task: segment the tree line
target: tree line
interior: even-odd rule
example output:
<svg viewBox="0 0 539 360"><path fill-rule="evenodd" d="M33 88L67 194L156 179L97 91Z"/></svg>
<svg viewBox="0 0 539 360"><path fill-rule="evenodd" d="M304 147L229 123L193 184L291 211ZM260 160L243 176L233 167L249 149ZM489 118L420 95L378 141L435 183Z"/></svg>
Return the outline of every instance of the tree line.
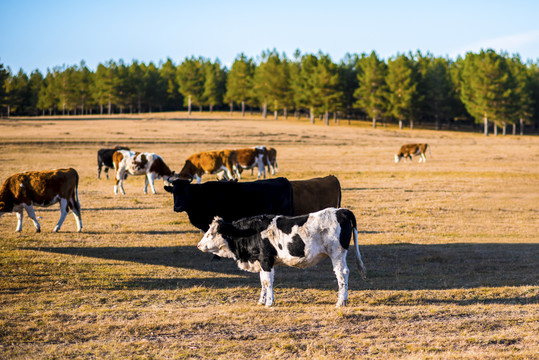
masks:
<svg viewBox="0 0 539 360"><path fill-rule="evenodd" d="M507 125L512 125L512 134L519 128L522 134L525 124L539 126L539 65L531 61L523 62L519 56L496 52L489 49L459 57L455 60L421 53L398 54L386 60L380 58L374 51L369 54L348 54L337 64L326 53L302 54L297 50L291 59L275 50L266 50L255 60L242 53L238 55L229 69L223 66L218 59L214 61L201 57L186 58L178 65L169 58L157 64L134 61L127 65L123 60L100 63L95 71L91 71L83 61L77 66L57 66L43 74L36 70L28 75L21 69L17 74L0 64L0 116L102 114L186 110L190 113L195 109L240 111L243 117L247 111L260 111L265 119L271 111L274 118L307 115L314 124L316 118L328 124L332 115L334 119L369 118L375 128L379 123L396 122L401 127L429 123L436 129L461 123L482 124L486 136L491 128L496 135L500 127L505 136Z"/></svg>

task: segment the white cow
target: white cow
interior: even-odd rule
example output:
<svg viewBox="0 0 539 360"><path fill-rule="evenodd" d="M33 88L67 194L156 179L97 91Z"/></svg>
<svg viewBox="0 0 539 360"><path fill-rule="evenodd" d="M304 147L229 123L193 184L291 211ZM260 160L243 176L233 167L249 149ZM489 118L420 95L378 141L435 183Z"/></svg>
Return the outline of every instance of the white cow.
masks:
<svg viewBox="0 0 539 360"><path fill-rule="evenodd" d="M291 217L276 215L263 215L243 219L230 223L224 222L220 217L216 217L197 246L201 251L236 260L238 267L249 272L259 272L262 288L259 303L271 307L274 301L273 286L275 265L286 265L299 268L307 268L330 256L339 286L339 294L336 306L345 306L348 299L348 282L349 270L346 263L346 257L351 237L353 233L357 267L365 278L365 269L358 246L356 220L354 215L350 210L341 208L328 208L317 212L301 216Z"/></svg>
<svg viewBox="0 0 539 360"><path fill-rule="evenodd" d="M145 175L145 180L144 193L147 194L147 188L149 183L153 194L156 194L154 183L155 179L163 178L164 181L168 181L170 182L178 177L165 163L160 156L154 153L142 153L124 150L118 150L113 155L113 161L116 172L116 183L114 187L114 193L118 195L118 188L124 194L123 182L126 176L126 173L136 176Z"/></svg>

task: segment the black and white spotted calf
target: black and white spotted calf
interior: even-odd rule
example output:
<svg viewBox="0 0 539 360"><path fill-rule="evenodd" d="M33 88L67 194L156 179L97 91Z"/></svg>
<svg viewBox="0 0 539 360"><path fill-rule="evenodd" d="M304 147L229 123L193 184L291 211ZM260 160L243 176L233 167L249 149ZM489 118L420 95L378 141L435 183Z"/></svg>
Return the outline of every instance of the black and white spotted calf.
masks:
<svg viewBox="0 0 539 360"><path fill-rule="evenodd" d="M300 216L262 215L231 222L224 222L220 217L216 217L197 246L201 251L236 260L238 268L252 272L259 272L262 288L259 303L272 306L274 299L273 291L274 265L286 265L298 268L307 268L330 256L339 286L337 306L345 306L348 299L348 282L349 270L346 263L346 257L352 234L354 241L356 262L362 276L365 277L365 269L358 246L356 218L350 210L342 208L328 208L317 212Z"/></svg>

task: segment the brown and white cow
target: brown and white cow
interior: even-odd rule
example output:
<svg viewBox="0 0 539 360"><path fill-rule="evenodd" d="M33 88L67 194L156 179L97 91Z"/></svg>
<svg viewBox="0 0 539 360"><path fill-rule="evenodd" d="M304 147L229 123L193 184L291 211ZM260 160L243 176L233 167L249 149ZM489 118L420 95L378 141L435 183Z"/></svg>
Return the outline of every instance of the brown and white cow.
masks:
<svg viewBox="0 0 539 360"><path fill-rule="evenodd" d="M269 172L271 167L271 175L275 175L278 170L277 157L277 152L275 148L269 147L266 151L265 165L268 167Z"/></svg>
<svg viewBox="0 0 539 360"><path fill-rule="evenodd" d="M264 179L266 176L264 159L267 151L265 147L255 147L249 148L236 149L237 156L238 170L240 176L244 169L251 169L251 171L256 167L258 168L258 172L257 179L259 179L262 175Z"/></svg>
<svg viewBox="0 0 539 360"><path fill-rule="evenodd" d="M77 232L82 230L81 210L78 198L78 185L79 177L77 171L73 168L43 171L34 171L19 173L12 175L5 181L0 189L0 217L5 213L15 212L17 216L18 222L16 230L18 232L22 231L23 215L24 209L32 220L36 228L36 232L40 232L41 228L34 211L34 206L40 206L45 207L50 206L59 202L61 214L58 222L53 231L55 232L59 231L69 211L72 211L76 220Z"/></svg>
<svg viewBox="0 0 539 360"><path fill-rule="evenodd" d="M239 174L237 162L237 154L235 150L222 150L220 151L207 151L194 154L188 157L183 167L178 176L181 179L187 179L191 181L196 178L197 183L201 184L201 178L203 174L215 174L224 173L224 177L229 180L235 177L235 175L239 177Z"/></svg>
<svg viewBox="0 0 539 360"><path fill-rule="evenodd" d="M427 148L429 149L429 155L430 153L430 147L425 143L420 143L418 144L407 144L402 146L397 154L395 154L395 163L398 163L403 158L405 163L408 157L412 162L412 155L416 156L420 155L419 163L427 161L425 156Z"/></svg>
<svg viewBox="0 0 539 360"><path fill-rule="evenodd" d="M155 179L163 178L163 181L171 181L178 176L166 165L166 164L160 156L154 153L143 153L124 150L118 150L113 155L113 161L116 172L116 183L114 187L114 193L118 195L118 187L123 195L125 192L123 184L126 173L128 173L134 176L145 175L145 180L144 193L147 194L147 188L149 183L153 194L156 194L154 183Z"/></svg>

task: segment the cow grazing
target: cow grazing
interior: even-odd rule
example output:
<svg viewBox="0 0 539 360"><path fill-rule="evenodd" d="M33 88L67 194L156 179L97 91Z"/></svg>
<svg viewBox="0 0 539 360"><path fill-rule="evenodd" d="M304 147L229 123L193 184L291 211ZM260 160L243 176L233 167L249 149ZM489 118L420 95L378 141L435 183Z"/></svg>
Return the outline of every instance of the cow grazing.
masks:
<svg viewBox="0 0 539 360"><path fill-rule="evenodd" d="M326 257L330 257L337 279L339 289L337 307L346 305L348 298L348 283L349 271L346 261L351 235L353 235L357 266L362 276L365 277L365 269L358 246L356 218L349 209L328 208L311 214L293 217L274 215L264 215L243 219L230 223L217 216L197 246L201 251L220 256L234 259L240 269L252 272L259 272L262 288L259 303L268 306L273 306L274 296L273 291L274 265L285 265L298 268L306 268L314 265Z"/></svg>
<svg viewBox="0 0 539 360"><path fill-rule="evenodd" d="M82 231L81 209L78 197L78 187L79 175L75 169L71 168L46 171L34 171L19 173L12 175L5 181L0 189L0 217L5 213L15 212L17 216L18 222L16 230L18 232L22 231L23 215L24 209L32 220L36 228L36 232L40 232L41 228L34 211L34 206L40 206L45 207L50 206L59 202L61 214L58 222L53 231L58 233L69 211L73 212L76 222L78 232Z"/></svg>
<svg viewBox="0 0 539 360"><path fill-rule="evenodd" d="M147 194L147 188L149 183L153 194L156 194L154 183L155 179L163 178L164 181L172 181L178 176L172 171L171 171L160 156L154 153L142 153L123 150L118 150L113 155L113 161L116 172L116 183L114 187L114 193L118 195L118 187L123 195L125 192L123 184L126 173L136 176L143 175L145 176L145 180L144 193Z"/></svg>
<svg viewBox="0 0 539 360"><path fill-rule="evenodd" d="M211 181L200 184L192 184L187 180L175 180L172 186L165 186L166 191L173 193L174 199L174 211L179 212L186 211L191 223L200 230L206 231L215 216L219 216L226 221L232 221L256 215L269 214L275 214L294 215L292 199L292 188L289 181L284 178L275 178L277 179L260 180L252 182L216 181Z"/></svg>
<svg viewBox="0 0 539 360"><path fill-rule="evenodd" d="M407 144L402 146L397 154L395 154L395 163L398 163L403 158L405 163L407 157L412 162L412 155L416 156L418 155L420 156L419 163L427 161L425 156L427 148L428 148L430 156L430 147L425 143L421 144Z"/></svg>
<svg viewBox="0 0 539 360"><path fill-rule="evenodd" d="M97 157L97 176L99 180L100 178L101 171L104 166L104 171L108 180L109 177L108 172L109 168L113 168L114 167L112 158L115 151L120 150L130 150L129 148L122 146L116 146L112 149L106 149L106 148L98 150Z"/></svg>
<svg viewBox="0 0 539 360"><path fill-rule="evenodd" d="M256 147L252 148L248 148L236 149L237 156L238 170L240 176L244 169L254 169L254 167L258 167L258 171L257 180L261 177L266 178L266 174L265 167L264 158L266 155L266 151L265 147Z"/></svg>
<svg viewBox="0 0 539 360"><path fill-rule="evenodd" d="M237 167L237 154L235 150L223 150L219 151L210 151L193 154L187 158L183 167L178 176L181 179L187 179L191 181L196 178L197 183L201 184L201 178L203 174L216 174L224 172L225 179L229 180L239 175Z"/></svg>
<svg viewBox="0 0 539 360"><path fill-rule="evenodd" d="M333 175L305 180L292 180L290 181L293 191L293 199L295 215L302 215L318 211L330 207L335 207L337 208L341 206L341 188L339 180Z"/></svg>

